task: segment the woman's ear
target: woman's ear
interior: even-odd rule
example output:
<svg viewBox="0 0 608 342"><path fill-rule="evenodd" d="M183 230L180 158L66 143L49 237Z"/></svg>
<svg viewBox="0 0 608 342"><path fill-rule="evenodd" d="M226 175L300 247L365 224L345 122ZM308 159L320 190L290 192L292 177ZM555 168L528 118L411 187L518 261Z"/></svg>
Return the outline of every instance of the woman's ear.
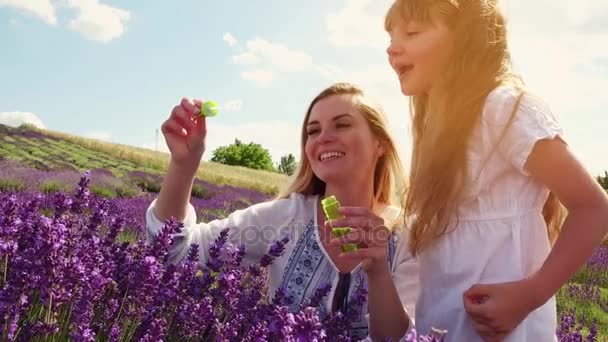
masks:
<svg viewBox="0 0 608 342"><path fill-rule="evenodd" d="M384 156L384 155L386 152L386 148L384 143L379 140L376 140L376 146L377 156L380 157Z"/></svg>

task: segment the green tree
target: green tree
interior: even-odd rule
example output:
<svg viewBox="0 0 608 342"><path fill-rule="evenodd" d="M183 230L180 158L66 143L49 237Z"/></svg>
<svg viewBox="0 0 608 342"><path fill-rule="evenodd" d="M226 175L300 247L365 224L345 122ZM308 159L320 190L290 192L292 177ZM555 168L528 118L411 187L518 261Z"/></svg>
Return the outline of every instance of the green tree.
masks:
<svg viewBox="0 0 608 342"><path fill-rule="evenodd" d="M608 171L605 171L605 172L604 176L598 176L597 179L599 183L604 189L608 191Z"/></svg>
<svg viewBox="0 0 608 342"><path fill-rule="evenodd" d="M260 144L251 143L247 144L242 143L238 138L233 144L226 146L222 146L213 151L211 161L221 163L227 165L242 166L254 169L258 169L271 171L275 171L273 164L272 159L268 150L263 148Z"/></svg>
<svg viewBox="0 0 608 342"><path fill-rule="evenodd" d="M277 168L280 173L283 173L291 176L294 172L296 168L296 160L294 155L290 153L288 155L282 156Z"/></svg>

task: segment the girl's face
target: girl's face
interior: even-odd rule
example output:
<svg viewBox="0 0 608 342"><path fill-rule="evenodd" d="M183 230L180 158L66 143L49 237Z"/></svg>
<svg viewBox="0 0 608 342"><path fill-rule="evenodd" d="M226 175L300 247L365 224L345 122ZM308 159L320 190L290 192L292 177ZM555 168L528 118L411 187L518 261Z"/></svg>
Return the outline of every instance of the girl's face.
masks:
<svg viewBox="0 0 608 342"><path fill-rule="evenodd" d="M450 53L452 49L451 45L450 32L445 25L437 21L425 24L414 21L406 22L402 20L396 22L389 33L391 42L387 49L389 63L398 76L402 93L407 96L429 94L445 72L449 59Z"/></svg>
<svg viewBox="0 0 608 342"><path fill-rule="evenodd" d="M313 171L318 178L327 183L340 183L347 179L354 187L360 182L373 178L376 162L383 152L380 142L373 134L363 114L353 105L353 99L349 96L334 95L318 101L312 108L306 127L308 137L305 146L305 152Z"/></svg>

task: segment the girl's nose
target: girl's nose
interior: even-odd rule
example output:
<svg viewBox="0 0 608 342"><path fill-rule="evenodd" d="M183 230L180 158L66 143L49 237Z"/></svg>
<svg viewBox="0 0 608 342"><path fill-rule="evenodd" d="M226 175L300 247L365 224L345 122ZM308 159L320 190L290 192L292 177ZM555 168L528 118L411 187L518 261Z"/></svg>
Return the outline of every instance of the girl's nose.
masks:
<svg viewBox="0 0 608 342"><path fill-rule="evenodd" d="M389 65L394 68L394 64L393 64L396 57L396 54L392 52L390 47L388 48L387 49L387 54Z"/></svg>
<svg viewBox="0 0 608 342"><path fill-rule="evenodd" d="M388 54L389 58L394 57L400 53L401 51L401 49L395 43L391 41L388 46L386 50L387 56Z"/></svg>

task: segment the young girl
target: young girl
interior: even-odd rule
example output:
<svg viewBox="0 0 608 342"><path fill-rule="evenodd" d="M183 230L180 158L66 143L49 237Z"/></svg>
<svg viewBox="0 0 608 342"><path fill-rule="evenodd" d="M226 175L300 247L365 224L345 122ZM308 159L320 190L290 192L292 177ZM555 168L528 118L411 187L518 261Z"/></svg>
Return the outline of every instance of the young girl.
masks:
<svg viewBox="0 0 608 342"><path fill-rule="evenodd" d="M421 290L416 309L416 328L424 334L434 327L447 330L447 341L552 341L556 339L556 306L554 294L583 264L606 235L608 228L608 200L606 194L567 148L564 135L547 104L532 94L512 71L506 36L505 22L496 0L396 0L386 15L385 27L392 40L387 50L390 64L397 74L403 95L411 96L413 144L409 192L406 197L406 215L413 217L410 246L413 255L419 256ZM564 222L560 201L569 212Z"/></svg>
<svg viewBox="0 0 608 342"><path fill-rule="evenodd" d="M348 333L357 340L370 334L374 338L401 337L409 326L408 311L412 313L417 291L417 263L406 250L407 236L404 229L395 228L391 235L388 228L399 217L400 209L390 204L394 191L394 180L402 179L401 166L397 152L380 109L370 104L360 89L351 84L337 83L322 91L310 104L302 126L300 166L290 186L276 199L233 212L227 218L198 224L194 208L189 202L193 180L205 148L206 123L204 118L196 118L202 102L185 99L173 109L170 117L161 127L171 153L171 161L160 192L147 211L147 228L150 238L156 236L167 218L175 217L185 223L171 254L171 262L177 262L185 256L192 242L200 246L200 262L203 266L208 256L208 246L224 228L229 227L229 241L236 245L245 244L245 263L258 262L276 240L290 236L283 255L269 266L269 294L272 298L280 286L294 311L318 289L331 282L332 290L322 303L322 314L330 311L352 309L360 316L351 323L353 329ZM331 227L325 220L320 203L321 199L334 194L342 205L345 218L331 222L336 226L349 226L368 237L355 253L360 259L340 259L340 245L329 246ZM367 303L357 307L350 300L357 289L362 287L369 289Z"/></svg>

